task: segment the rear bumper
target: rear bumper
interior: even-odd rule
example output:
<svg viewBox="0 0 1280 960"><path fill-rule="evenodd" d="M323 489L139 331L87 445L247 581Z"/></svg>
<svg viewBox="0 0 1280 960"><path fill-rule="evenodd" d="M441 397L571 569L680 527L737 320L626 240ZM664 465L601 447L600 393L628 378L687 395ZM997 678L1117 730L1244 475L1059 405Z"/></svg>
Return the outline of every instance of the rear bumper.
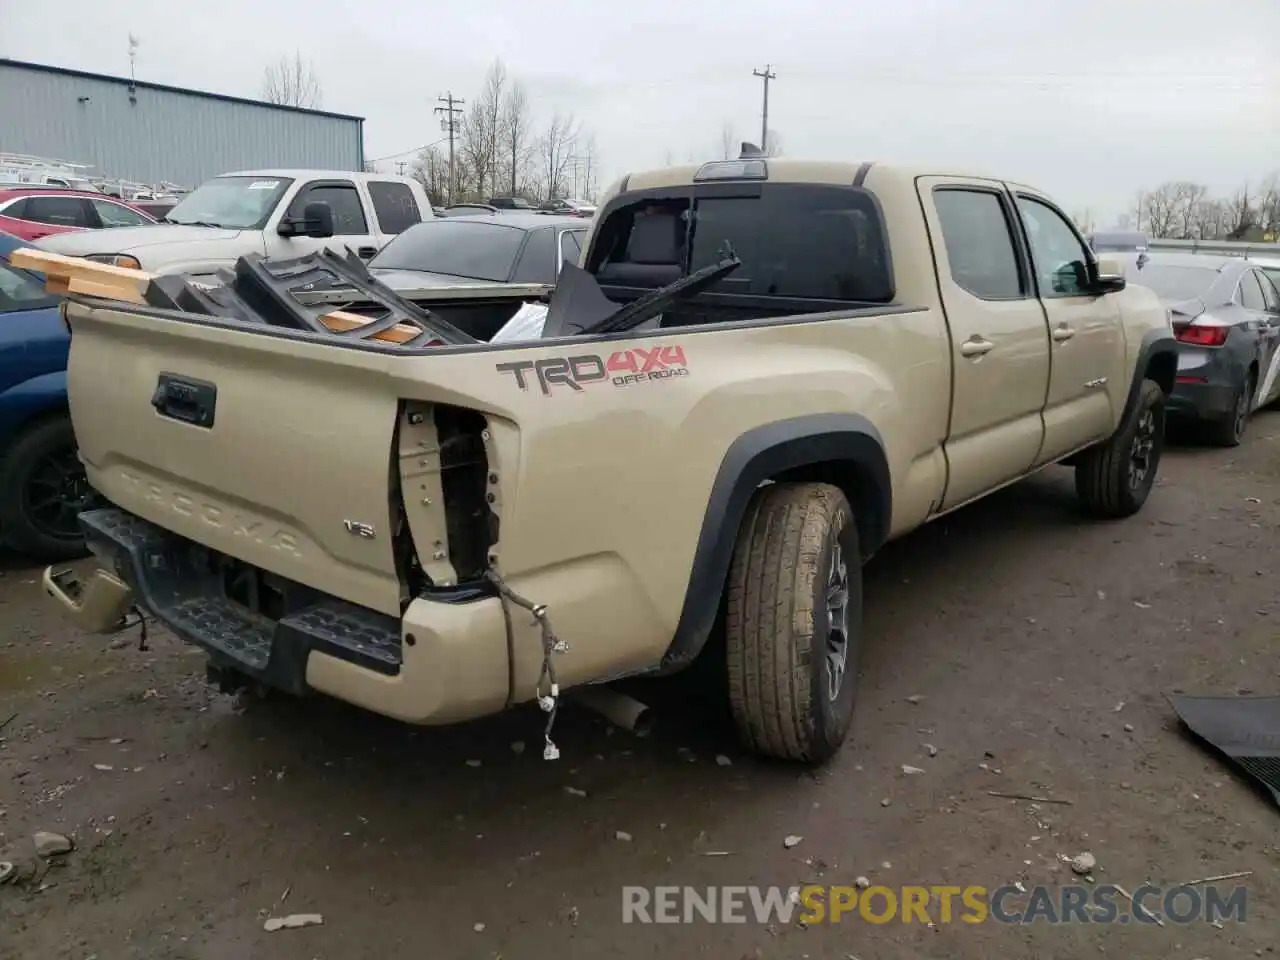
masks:
<svg viewBox="0 0 1280 960"><path fill-rule="evenodd" d="M1189 419L1219 419L1229 415L1234 411L1235 397L1235 387L1229 384L1211 383L1190 383L1178 382L1167 403L1167 411L1170 416Z"/></svg>
<svg viewBox="0 0 1280 960"><path fill-rule="evenodd" d="M111 508L81 514L86 540L102 567L80 585L50 568L42 579L46 590L81 629L101 634L116 629L125 612L136 604L185 641L206 650L215 666L234 669L252 680L297 695L315 690L405 722L428 724L452 722L495 712L506 705L509 693L509 663L504 623L497 599L484 598L461 604L415 599L400 620L322 594L300 584L244 567L224 556L119 509ZM248 604L227 597L232 589L249 598ZM270 610L259 601L268 593L276 606Z"/></svg>

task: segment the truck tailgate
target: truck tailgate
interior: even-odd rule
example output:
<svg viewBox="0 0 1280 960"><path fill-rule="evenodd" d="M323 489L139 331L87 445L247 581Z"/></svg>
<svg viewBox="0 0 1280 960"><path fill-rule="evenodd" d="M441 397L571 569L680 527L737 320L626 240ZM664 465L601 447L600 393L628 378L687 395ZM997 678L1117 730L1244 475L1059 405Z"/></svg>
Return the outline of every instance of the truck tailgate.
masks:
<svg viewBox="0 0 1280 960"><path fill-rule="evenodd" d="M73 330L68 371L69 402L75 433L91 484L116 505L207 547L354 603L394 616L400 615L401 589L392 551L391 480L398 400L381 355L212 326L72 304L67 308Z"/></svg>

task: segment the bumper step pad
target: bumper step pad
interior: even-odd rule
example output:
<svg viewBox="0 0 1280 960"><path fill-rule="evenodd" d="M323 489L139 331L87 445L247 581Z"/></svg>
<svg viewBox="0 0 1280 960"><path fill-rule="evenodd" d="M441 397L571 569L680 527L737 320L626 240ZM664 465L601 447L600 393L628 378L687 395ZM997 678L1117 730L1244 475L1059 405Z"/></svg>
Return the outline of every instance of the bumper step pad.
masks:
<svg viewBox="0 0 1280 960"><path fill-rule="evenodd" d="M223 556L122 510L111 508L81 513L80 520L89 544L101 562L114 564L114 572L132 587L138 605L184 640L207 651L217 666L235 668L254 680L296 694L306 693L306 660L312 650L388 675L399 674L402 650L399 620L346 602L274 576L273 583L282 595L285 614L275 621L229 599L224 592Z"/></svg>

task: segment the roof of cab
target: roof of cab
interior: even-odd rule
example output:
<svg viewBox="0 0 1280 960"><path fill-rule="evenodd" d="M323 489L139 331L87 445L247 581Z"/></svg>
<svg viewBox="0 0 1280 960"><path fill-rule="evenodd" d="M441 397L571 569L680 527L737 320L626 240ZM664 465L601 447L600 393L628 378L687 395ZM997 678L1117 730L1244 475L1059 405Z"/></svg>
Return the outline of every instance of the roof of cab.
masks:
<svg viewBox="0 0 1280 960"><path fill-rule="evenodd" d="M1024 186L995 176L988 172L948 168L913 168L886 163L847 161L820 161L783 158L762 158L767 165L768 182L833 184L860 184L872 180L882 184L894 181L912 183L920 176L941 176L1009 183L1020 187ZM630 173L622 180L624 190L629 191L694 184L697 171L710 164L738 162L730 160L674 166ZM1039 193L1035 187L1025 186L1028 190Z"/></svg>
<svg viewBox="0 0 1280 960"><path fill-rule="evenodd" d="M233 171L217 175L221 177L267 177L296 179L309 177L338 178L355 178L398 181L407 183L414 182L412 178L390 174L331 169L292 169L280 168L278 169L266 169Z"/></svg>

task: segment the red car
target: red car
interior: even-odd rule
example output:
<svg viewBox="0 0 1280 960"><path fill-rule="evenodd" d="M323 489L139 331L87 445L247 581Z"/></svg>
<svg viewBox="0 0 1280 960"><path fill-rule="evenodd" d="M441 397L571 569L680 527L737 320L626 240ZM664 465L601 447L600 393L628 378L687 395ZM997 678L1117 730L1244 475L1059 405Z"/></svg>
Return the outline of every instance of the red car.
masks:
<svg viewBox="0 0 1280 960"><path fill-rule="evenodd" d="M150 225L158 221L130 204L103 194L42 186L0 188L0 231L31 241L50 235L91 229Z"/></svg>

